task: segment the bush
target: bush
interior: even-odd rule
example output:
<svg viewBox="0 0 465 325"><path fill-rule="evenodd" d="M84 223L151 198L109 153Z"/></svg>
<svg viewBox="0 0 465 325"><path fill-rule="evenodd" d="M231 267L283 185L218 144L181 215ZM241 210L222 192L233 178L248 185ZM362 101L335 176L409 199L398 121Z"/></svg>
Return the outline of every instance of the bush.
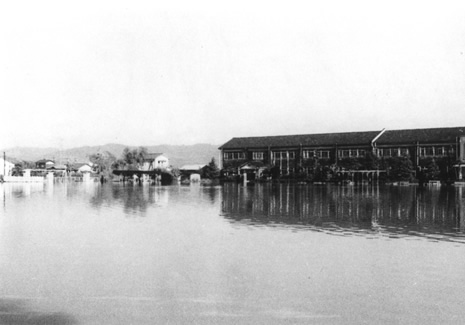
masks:
<svg viewBox="0 0 465 325"><path fill-rule="evenodd" d="M407 157L389 157L391 158L382 159L380 166L388 171L387 177L392 181L409 181L413 180L413 176L414 172L413 165L412 161Z"/></svg>

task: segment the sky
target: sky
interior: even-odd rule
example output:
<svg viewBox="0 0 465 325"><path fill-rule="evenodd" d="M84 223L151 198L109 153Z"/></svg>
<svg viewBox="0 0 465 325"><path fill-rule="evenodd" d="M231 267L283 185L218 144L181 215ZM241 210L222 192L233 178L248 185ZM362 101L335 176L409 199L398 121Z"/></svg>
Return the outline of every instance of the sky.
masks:
<svg viewBox="0 0 465 325"><path fill-rule="evenodd" d="M229 1L58 1L0 1L0 149L21 146L66 148L111 143L131 145L185 144L207 143L220 145L234 137L417 128L465 126L465 5L458 1Z"/></svg>

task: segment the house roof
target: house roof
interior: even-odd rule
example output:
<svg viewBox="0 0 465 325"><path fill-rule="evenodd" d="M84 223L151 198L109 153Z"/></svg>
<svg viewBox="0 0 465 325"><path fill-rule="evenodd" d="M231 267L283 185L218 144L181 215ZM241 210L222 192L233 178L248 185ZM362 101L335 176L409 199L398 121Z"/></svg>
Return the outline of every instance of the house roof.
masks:
<svg viewBox="0 0 465 325"><path fill-rule="evenodd" d="M68 168L73 170L77 170L82 167L84 166L88 166L90 167L92 166L88 163L70 163L69 165L68 163Z"/></svg>
<svg viewBox="0 0 465 325"><path fill-rule="evenodd" d="M67 166L63 164L61 164L57 165L53 166L55 167L51 167L58 170L59 169L66 170L67 168Z"/></svg>
<svg viewBox="0 0 465 325"><path fill-rule="evenodd" d="M370 144L371 140L378 135L380 131L369 131L367 132L356 132L334 133L313 134L301 135L267 136L263 137L248 137L234 138L222 145L219 149L233 149L254 148L281 147L286 147L300 145L307 147L332 146L336 144L341 145L353 145Z"/></svg>
<svg viewBox="0 0 465 325"><path fill-rule="evenodd" d="M207 165L203 164L193 164L191 165L185 165L179 168L179 170L188 171L197 171L201 169Z"/></svg>
<svg viewBox="0 0 465 325"><path fill-rule="evenodd" d="M42 159L35 162L38 163L45 163L49 162L54 163L54 161L50 159Z"/></svg>
<svg viewBox="0 0 465 325"><path fill-rule="evenodd" d="M153 161L158 157L164 154L162 153L147 153L144 158L145 161Z"/></svg>
<svg viewBox="0 0 465 325"><path fill-rule="evenodd" d="M265 149L269 147L288 147L301 145L304 147L316 147L333 146L336 144L341 146L352 145L368 145L382 130L377 131L355 132L296 135L273 136L257 137L247 137L233 138L221 146L219 149L242 149L246 148L253 149ZM429 143L454 142L457 136L465 136L465 127L453 127L451 128L410 129L400 130L387 130L377 139L376 143L381 144L427 142Z"/></svg>
<svg viewBox="0 0 465 325"><path fill-rule="evenodd" d="M456 138L461 136L465 136L465 127L452 127L450 128L440 128L418 129L390 130L385 131L384 134L375 142L379 145L398 143L440 143L455 142Z"/></svg>
<svg viewBox="0 0 465 325"><path fill-rule="evenodd" d="M264 166L263 162L257 161L253 161L245 163L238 167L242 170L248 169L250 170L254 170L259 169L259 168Z"/></svg>

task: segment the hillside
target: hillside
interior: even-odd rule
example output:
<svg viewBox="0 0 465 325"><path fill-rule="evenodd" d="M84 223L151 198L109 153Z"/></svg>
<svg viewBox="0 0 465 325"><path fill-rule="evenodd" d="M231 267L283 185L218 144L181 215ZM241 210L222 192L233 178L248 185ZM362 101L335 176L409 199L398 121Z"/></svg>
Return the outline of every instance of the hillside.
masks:
<svg viewBox="0 0 465 325"><path fill-rule="evenodd" d="M125 147L135 148L133 147L120 144L107 144L100 146L89 146L79 147L63 150L56 148L43 148L21 147L17 147L1 150L6 152L7 157L13 158L18 160L31 161L35 161L46 158L55 160L62 163L67 162L84 162L88 161L88 157L93 154L107 151L114 155L116 158L120 158ZM168 157L172 166L177 167L187 164L207 164L213 157L218 162L219 153L218 149L219 145L203 144L196 144L194 145L165 145L147 146L148 152L153 152L162 153Z"/></svg>

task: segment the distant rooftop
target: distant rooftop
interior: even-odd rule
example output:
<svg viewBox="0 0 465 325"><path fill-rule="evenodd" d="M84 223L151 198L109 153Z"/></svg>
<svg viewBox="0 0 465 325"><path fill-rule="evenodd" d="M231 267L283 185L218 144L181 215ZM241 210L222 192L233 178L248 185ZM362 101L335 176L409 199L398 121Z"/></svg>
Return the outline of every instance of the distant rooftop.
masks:
<svg viewBox="0 0 465 325"><path fill-rule="evenodd" d="M162 153L148 153L147 155L146 153L144 160L147 161L153 161L159 156L164 154Z"/></svg>
<svg viewBox="0 0 465 325"><path fill-rule="evenodd" d="M189 165L185 165L179 168L180 170L189 171L197 171L201 169L207 165L203 164L191 164Z"/></svg>
<svg viewBox="0 0 465 325"><path fill-rule="evenodd" d="M233 138L221 146L219 149L252 148L284 147L300 145L308 147L331 146L335 144L342 145L360 145L369 144L382 130L377 131L330 133L295 135L269 136L257 137L243 137ZM450 142L455 140L457 136L465 135L465 127L453 127L451 128L408 129L400 130L387 130L376 140L376 144L404 143L420 142Z"/></svg>

